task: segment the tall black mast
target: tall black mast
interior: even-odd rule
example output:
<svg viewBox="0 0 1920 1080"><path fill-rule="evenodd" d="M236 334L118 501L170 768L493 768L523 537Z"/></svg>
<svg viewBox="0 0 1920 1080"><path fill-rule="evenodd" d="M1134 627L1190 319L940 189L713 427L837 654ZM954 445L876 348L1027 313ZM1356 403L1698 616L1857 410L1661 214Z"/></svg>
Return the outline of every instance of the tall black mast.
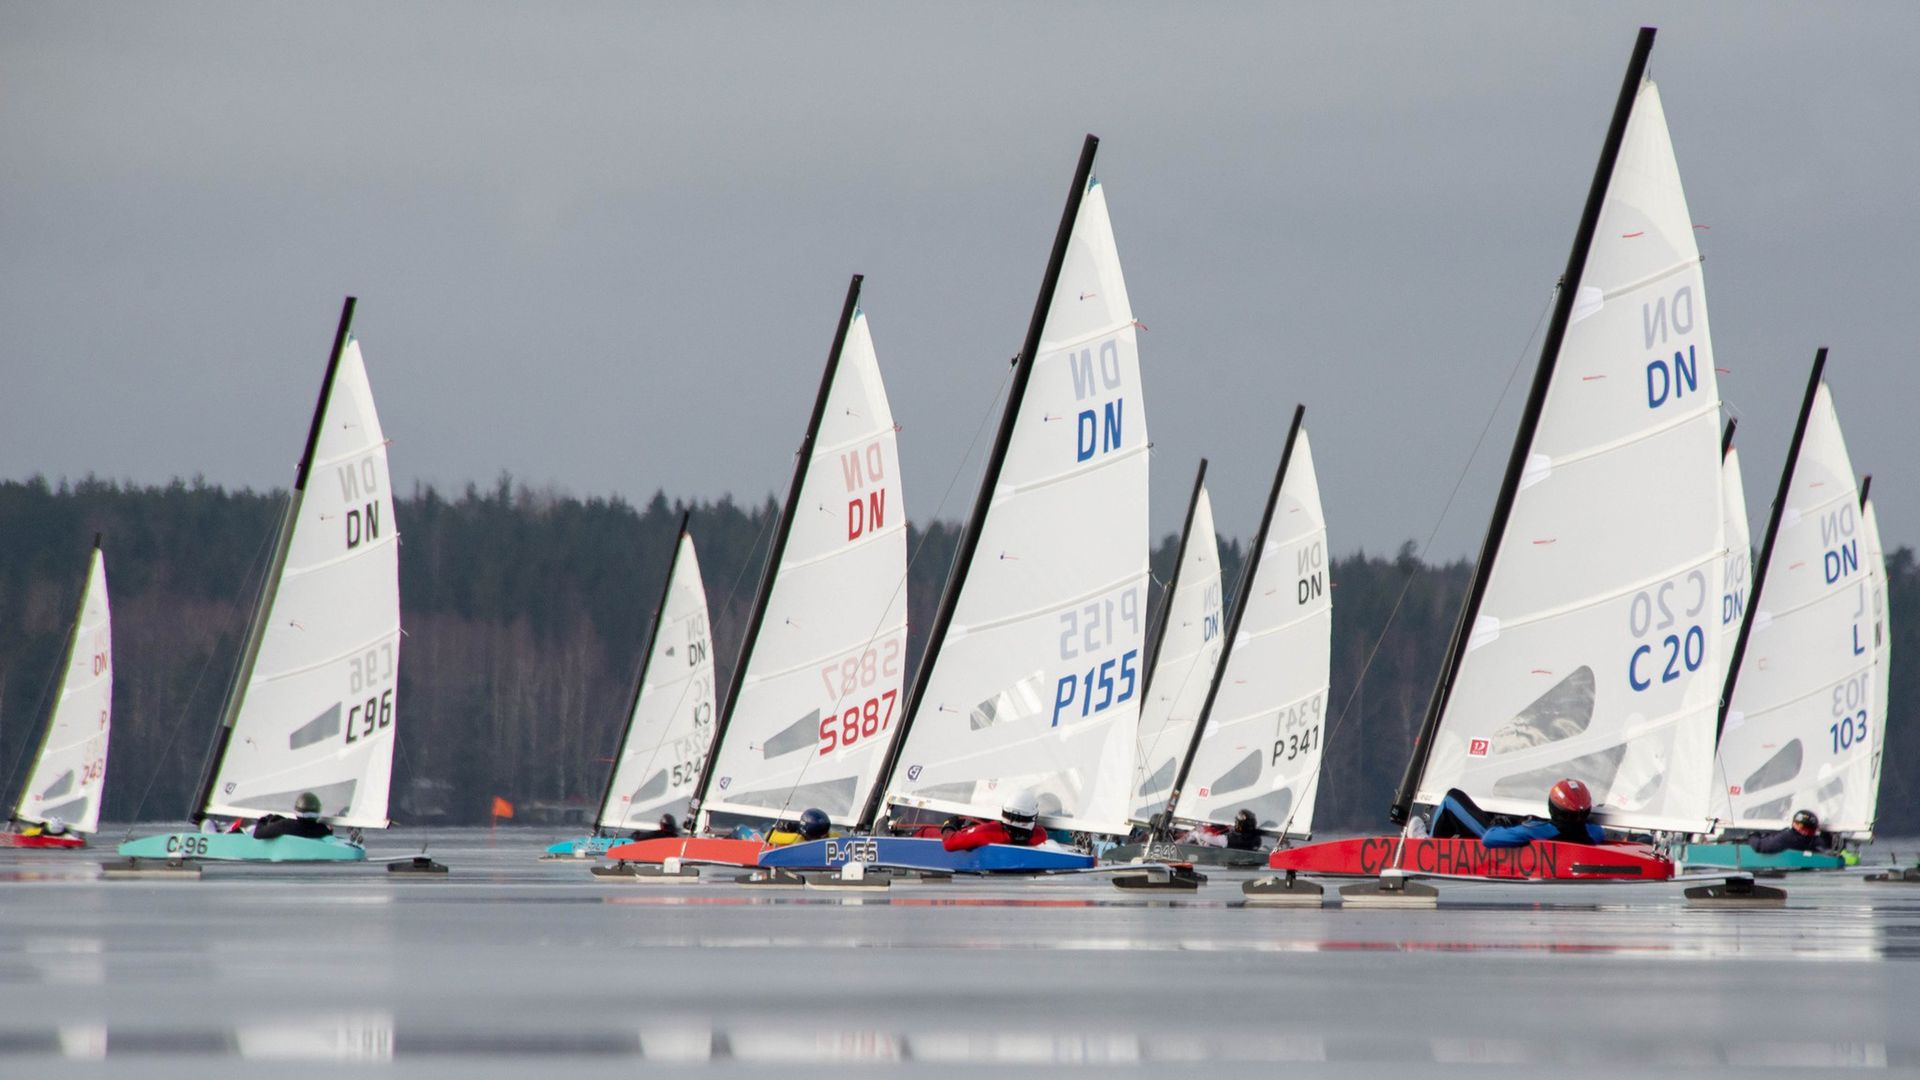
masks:
<svg viewBox="0 0 1920 1080"><path fill-rule="evenodd" d="M74 619L69 629L59 666L55 669L56 679L63 690L66 677L70 671L77 645L78 633L84 617L90 590L93 559L101 547L101 533L95 532ZM34 752L27 760L27 777L14 803L11 819L18 821L21 806L27 797L33 774L50 738L61 694L56 691L42 727Z"/></svg>
<svg viewBox="0 0 1920 1080"><path fill-rule="evenodd" d="M1154 829L1154 839L1161 839L1169 825L1201 743L1239 632L1291 459L1304 418L1304 404L1296 407L1260 524L1241 571L1220 654L1211 676L1207 693L1163 811Z"/></svg>
<svg viewBox="0 0 1920 1080"><path fill-rule="evenodd" d="M909 729L916 714L949 627L978 544L979 537L1006 457L1084 193L1088 188L1099 141L1095 135L1086 136L1022 350L1015 359L1012 385L969 521L963 532L901 725L896 728L859 824L862 831L871 829L882 806Z"/></svg>
<svg viewBox="0 0 1920 1080"><path fill-rule="evenodd" d="M233 724L244 699L265 630L266 610L277 588L291 542L294 520L302 501L339 364L349 337L357 298L346 297L307 438L270 561L255 603L243 647L223 709L222 723L217 731L189 817L195 824L206 818L206 808L214 794L212 789L231 736Z"/></svg>
<svg viewBox="0 0 1920 1080"><path fill-rule="evenodd" d="M851 279L803 441L797 451L791 482L774 538L758 584L755 601L737 662L730 677L728 692L694 790L689 812L697 817L705 801L712 774L759 636L781 560L788 542L797 505L841 357L845 339L857 311L863 276L856 273Z"/></svg>
<svg viewBox="0 0 1920 1080"><path fill-rule="evenodd" d="M1146 670L1140 689L1140 700L1144 702L1150 689L1165 636L1190 539L1199 497L1202 492L1208 464L1207 459L1201 458L1177 546L1173 571L1161 601L1157 625L1147 653ZM1218 557L1216 544L1214 555L1216 562Z"/></svg>
<svg viewBox="0 0 1920 1080"><path fill-rule="evenodd" d="M1480 555L1412 753L1389 813L1393 823L1404 824L1431 749L1431 743L1464 656L1464 642L1476 617L1504 534L1572 313L1599 218L1656 32L1651 26L1639 31L1554 305L1542 352Z"/></svg>
<svg viewBox="0 0 1920 1080"><path fill-rule="evenodd" d="M1860 509L1864 511L1868 505L1870 488L1872 478L1871 474L1866 474L1862 479L1859 490L1858 501Z"/></svg>
<svg viewBox="0 0 1920 1080"><path fill-rule="evenodd" d="M1821 383L1828 350L1820 346L1816 354L1771 511L1758 562L1752 574L1752 586L1727 670L1726 680L1720 700L1716 726L1716 743L1725 726L1736 684L1748 643L1754 616L1759 607L1769 565L1814 403Z"/></svg>
<svg viewBox="0 0 1920 1080"><path fill-rule="evenodd" d="M1721 453L1723 460L1731 450L1737 425L1737 418L1729 418L1724 428L1721 449Z"/></svg>
<svg viewBox="0 0 1920 1080"><path fill-rule="evenodd" d="M643 648L641 662L634 684L621 734L593 826L597 834L605 817L613 791L613 784L632 734L633 718L648 674L662 624L664 607L670 596L678 564L678 556L686 538L690 512L684 511L677 531L672 554L660 595L655 607L651 627Z"/></svg>

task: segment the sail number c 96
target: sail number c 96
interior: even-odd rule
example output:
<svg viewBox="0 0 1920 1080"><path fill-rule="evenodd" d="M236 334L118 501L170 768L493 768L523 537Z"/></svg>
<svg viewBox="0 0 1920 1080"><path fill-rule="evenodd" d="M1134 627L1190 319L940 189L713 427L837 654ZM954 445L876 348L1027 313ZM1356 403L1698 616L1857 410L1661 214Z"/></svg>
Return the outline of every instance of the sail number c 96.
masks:
<svg viewBox="0 0 1920 1080"><path fill-rule="evenodd" d="M393 719L394 690L390 688L379 695L348 707L345 741L350 744L372 735L377 731L391 726Z"/></svg>

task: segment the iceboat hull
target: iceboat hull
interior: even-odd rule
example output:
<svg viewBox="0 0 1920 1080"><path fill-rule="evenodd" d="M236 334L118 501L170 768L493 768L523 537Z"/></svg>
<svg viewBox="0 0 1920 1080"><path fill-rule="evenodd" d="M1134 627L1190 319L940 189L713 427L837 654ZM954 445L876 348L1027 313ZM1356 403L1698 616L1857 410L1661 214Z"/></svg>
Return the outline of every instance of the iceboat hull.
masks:
<svg viewBox="0 0 1920 1080"><path fill-rule="evenodd" d="M88 847L83 837L75 835L50 836L46 835L30 836L9 832L0 832L0 848L38 849L43 850L59 850L82 849Z"/></svg>
<svg viewBox="0 0 1920 1080"><path fill-rule="evenodd" d="M1683 851L1680 861L1689 868L1700 867L1797 871L1836 870L1858 863L1858 856L1845 852L1817 852L1787 851L1775 853L1759 853L1748 845L1737 843L1690 844Z"/></svg>
<svg viewBox="0 0 1920 1080"><path fill-rule="evenodd" d="M1275 850L1267 862L1271 869L1321 876L1376 877L1391 870L1414 876L1466 878L1494 881L1664 881L1674 876L1676 865L1645 844L1623 842L1588 845L1542 840L1515 848L1491 848L1472 838L1402 838L1397 835L1337 840Z"/></svg>
<svg viewBox="0 0 1920 1080"><path fill-rule="evenodd" d="M1262 868L1268 865L1268 852L1264 850L1247 850L1165 841L1148 844L1127 844L1114 847L1101 854L1100 861L1107 864L1128 863L1138 860L1236 868Z"/></svg>
<svg viewBox="0 0 1920 1080"><path fill-rule="evenodd" d="M705 837L672 837L617 843L605 851L606 857L619 861L656 864L671 858L685 862L753 867L768 845L758 840Z"/></svg>
<svg viewBox="0 0 1920 1080"><path fill-rule="evenodd" d="M189 832L145 837L123 843L116 849L120 855L137 858L245 862L360 862L366 859L364 847L337 836L318 838L283 836L262 840L243 833L209 833Z"/></svg>
<svg viewBox="0 0 1920 1080"><path fill-rule="evenodd" d="M620 838L607 836L582 836L553 843L545 849L545 854L550 857L594 858L605 855L611 847L623 842Z"/></svg>
<svg viewBox="0 0 1920 1080"><path fill-rule="evenodd" d="M969 874L1036 873L1092 869L1096 861L1091 855L1048 847L1029 847L994 844L968 851L951 852L944 850L940 839L858 836L801 843L767 850L759 857L759 866L798 869L837 869L850 862L903 869Z"/></svg>

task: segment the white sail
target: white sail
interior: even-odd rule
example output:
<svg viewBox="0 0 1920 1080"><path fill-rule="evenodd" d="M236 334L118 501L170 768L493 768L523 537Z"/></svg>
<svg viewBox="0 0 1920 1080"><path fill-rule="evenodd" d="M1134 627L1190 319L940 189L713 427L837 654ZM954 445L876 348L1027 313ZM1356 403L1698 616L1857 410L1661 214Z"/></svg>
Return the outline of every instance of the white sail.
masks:
<svg viewBox="0 0 1920 1080"><path fill-rule="evenodd" d="M98 829L109 741L113 682L110 616L104 557L97 545L93 550L59 693L47 722L47 726L14 815L19 821L42 822L57 818L76 831L90 834Z"/></svg>
<svg viewBox="0 0 1920 1080"><path fill-rule="evenodd" d="M1719 630L1721 639L1721 679L1724 686L1726 668L1730 663L1749 595L1752 557L1750 528L1737 448L1728 445L1722 461L1724 515L1727 551L1723 564L1722 589Z"/></svg>
<svg viewBox="0 0 1920 1080"><path fill-rule="evenodd" d="M1006 794L1021 787L1037 791L1043 821L1054 827L1118 834L1127 828L1143 659L1148 565L1148 436L1133 319L1101 184L1091 180L1079 208L1008 447L948 629L925 679L890 787L890 801L947 813L997 817Z"/></svg>
<svg viewBox="0 0 1920 1080"><path fill-rule="evenodd" d="M1720 748L1733 828L1783 829L1798 809L1814 810L1828 829L1847 834L1872 827L1873 729L1882 721L1873 708L1876 603L1854 474L1827 385L1818 385L1788 487L1739 670L1735 676Z"/></svg>
<svg viewBox="0 0 1920 1080"><path fill-rule="evenodd" d="M1862 519L1866 566L1870 577L1875 615L1873 677L1870 683L1869 718L1877 717L1880 721L1870 725L1871 757L1870 777L1863 794L1864 810L1860 817L1868 824L1853 830L1853 836L1862 842L1872 839L1882 773L1885 739L1890 716L1890 671L1891 629L1888 603L1889 585L1884 552L1872 499L1862 499Z"/></svg>
<svg viewBox="0 0 1920 1080"><path fill-rule="evenodd" d="M684 815L712 740L716 694L707 599L692 537L683 531L679 540L620 755L614 766L598 826L621 831L654 824L662 814Z"/></svg>
<svg viewBox="0 0 1920 1080"><path fill-rule="evenodd" d="M1307 431L1299 429L1252 579L1243 593L1245 608L1223 661L1218 690L1204 721L1205 729L1174 813L1180 819L1231 824L1240 808L1252 810L1262 831L1303 837L1310 835L1326 724L1330 676L1332 607L1325 522Z"/></svg>
<svg viewBox="0 0 1920 1080"><path fill-rule="evenodd" d="M857 823L875 783L891 733L903 721L906 636L906 525L899 470L896 428L865 315L856 309L847 328L801 484L795 492L787 538L771 581L765 611L719 747L702 810L767 818L818 807L839 825Z"/></svg>
<svg viewBox="0 0 1920 1080"><path fill-rule="evenodd" d="M1210 497L1203 484L1196 492L1191 521L1171 587L1172 597L1151 676L1145 686L1136 744L1133 819L1145 822L1162 810L1204 704L1223 641L1223 603L1220 561Z"/></svg>
<svg viewBox="0 0 1920 1080"><path fill-rule="evenodd" d="M1494 813L1540 814L1548 788L1562 776L1583 779L1595 793L1597 819L1620 827L1698 832L1708 829L1722 644L1717 618L1726 548L1716 382L1700 261L1658 90L1647 80L1638 89L1515 498L1492 565L1482 568L1484 591L1414 799L1431 805L1457 786Z"/></svg>
<svg viewBox="0 0 1920 1080"><path fill-rule="evenodd" d="M399 534L394 519L387 450L358 342L346 342L320 416L304 491L297 484L287 521L286 553L281 573L269 579L261 600L259 648L230 712L231 731L203 812L213 815L256 819L269 811L291 815L294 800L304 791L320 796L324 819L349 827L386 827L395 723L400 620L397 556Z"/></svg>

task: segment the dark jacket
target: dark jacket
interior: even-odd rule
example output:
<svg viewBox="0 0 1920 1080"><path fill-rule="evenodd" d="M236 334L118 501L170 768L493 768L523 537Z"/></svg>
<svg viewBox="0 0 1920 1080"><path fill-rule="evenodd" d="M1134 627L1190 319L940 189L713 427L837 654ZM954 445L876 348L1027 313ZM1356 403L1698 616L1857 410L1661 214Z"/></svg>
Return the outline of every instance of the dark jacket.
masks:
<svg viewBox="0 0 1920 1080"><path fill-rule="evenodd" d="M1518 825L1489 827L1481 836L1482 843L1489 848L1522 847L1536 840L1555 840L1563 842L1598 844L1604 841L1604 833L1599 826L1589 823L1580 831L1564 831L1552 821L1535 818L1529 818Z"/></svg>
<svg viewBox="0 0 1920 1080"><path fill-rule="evenodd" d="M267 814L258 820L252 831L253 838L264 840L282 836L292 836L308 838L323 838L333 835L331 827L315 818L289 818L275 814Z"/></svg>
<svg viewBox="0 0 1920 1080"><path fill-rule="evenodd" d="M1236 828L1230 828L1225 835L1227 848L1236 850L1255 851L1261 848L1262 835L1257 828L1243 832Z"/></svg>
<svg viewBox="0 0 1920 1080"><path fill-rule="evenodd" d="M1815 852L1830 850L1831 846L1827 834L1819 832L1804 834L1790 826L1776 831L1754 834L1749 837L1747 843L1756 853L1771 854L1789 851Z"/></svg>

